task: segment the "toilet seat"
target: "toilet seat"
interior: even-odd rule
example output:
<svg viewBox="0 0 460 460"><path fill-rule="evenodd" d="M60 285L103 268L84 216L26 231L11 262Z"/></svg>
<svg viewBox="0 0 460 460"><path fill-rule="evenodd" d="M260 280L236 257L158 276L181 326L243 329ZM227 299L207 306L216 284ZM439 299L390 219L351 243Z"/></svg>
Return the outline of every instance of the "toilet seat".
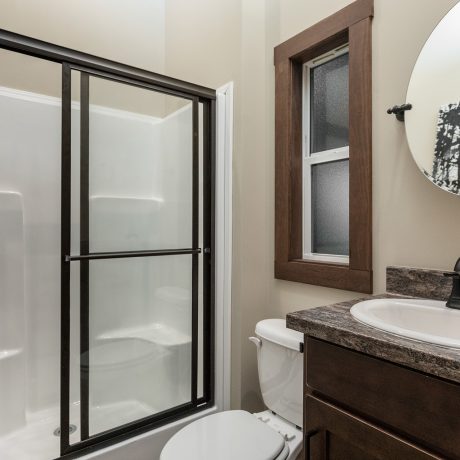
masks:
<svg viewBox="0 0 460 460"><path fill-rule="evenodd" d="M185 458L189 460L285 460L289 453L289 448L282 436L274 430L248 412L240 410L233 410L218 413L208 416L191 423L177 433L166 443L159 460L181 460Z"/></svg>

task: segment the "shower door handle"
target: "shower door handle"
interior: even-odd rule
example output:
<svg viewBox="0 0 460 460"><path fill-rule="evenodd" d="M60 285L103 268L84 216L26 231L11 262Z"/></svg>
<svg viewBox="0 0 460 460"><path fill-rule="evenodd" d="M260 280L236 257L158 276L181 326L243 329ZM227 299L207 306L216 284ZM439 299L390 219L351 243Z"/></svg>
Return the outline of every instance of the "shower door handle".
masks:
<svg viewBox="0 0 460 460"><path fill-rule="evenodd" d="M65 262L79 261L84 260L101 260L108 259L131 258L174 255L197 254L201 254L201 248L187 248L183 249L174 249L152 250L127 251L121 252L109 252L93 253L77 255L65 255Z"/></svg>

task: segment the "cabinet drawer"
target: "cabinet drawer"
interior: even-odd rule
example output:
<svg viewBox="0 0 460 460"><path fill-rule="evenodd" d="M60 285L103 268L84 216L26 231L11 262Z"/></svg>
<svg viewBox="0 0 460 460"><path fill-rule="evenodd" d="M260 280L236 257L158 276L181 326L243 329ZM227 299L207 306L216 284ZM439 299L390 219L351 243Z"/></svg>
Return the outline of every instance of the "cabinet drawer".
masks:
<svg viewBox="0 0 460 460"><path fill-rule="evenodd" d="M310 393L320 394L355 413L404 436L433 451L453 459L460 459L460 385L452 383L338 346L309 337L307 341L306 366L306 382Z"/></svg>
<svg viewBox="0 0 460 460"><path fill-rule="evenodd" d="M373 425L331 405L308 395L305 401L306 420L305 425L305 460L385 460L392 459L417 460L434 460L440 458Z"/></svg>

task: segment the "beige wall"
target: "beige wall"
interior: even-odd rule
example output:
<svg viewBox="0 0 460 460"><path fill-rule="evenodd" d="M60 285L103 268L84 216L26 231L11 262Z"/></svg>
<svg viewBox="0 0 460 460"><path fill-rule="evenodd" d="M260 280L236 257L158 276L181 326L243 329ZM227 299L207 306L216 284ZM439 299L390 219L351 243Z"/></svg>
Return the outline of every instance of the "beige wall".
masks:
<svg viewBox="0 0 460 460"><path fill-rule="evenodd" d="M241 203L239 188L240 176L240 167L245 165L239 159L243 151L243 137L240 131L242 127L243 95L244 88L241 84L242 19L242 9L245 3L240 0L166 0L166 73L173 77L216 88L230 81L235 81L235 144L236 158L234 164L234 182L235 196L234 217L236 236L234 255L237 262L234 272L235 286L233 293L236 305L242 303L237 300L242 291L239 281L242 248L240 244L239 218ZM242 312L240 308L234 308L232 320L232 345L234 353L232 355L232 387L235 393L234 406L239 405L240 371L241 366L240 325L242 321Z"/></svg>
<svg viewBox="0 0 460 460"><path fill-rule="evenodd" d="M255 348L247 340L258 320L268 317L283 317L287 312L356 297L360 294L282 281L273 280L274 228L274 102L273 47L349 3L341 0L166 0L165 18L164 68L155 48L152 21L156 12L147 10L151 0L122 1L118 0L40 1L0 0L2 7L0 26L153 70L200 84L217 87L232 79L235 83L234 220L234 270L232 336L232 405L252 410L261 408L257 377ZM373 55L374 88L373 92L374 160L373 186L374 192L374 258L375 292L385 290L385 266L392 264L449 269L460 254L460 199L435 188L418 172L408 149L403 125L385 113L388 107L404 101L412 67L425 41L436 24L457 0L375 0ZM85 20L87 9L98 12ZM49 5L39 12L38 5ZM62 22L68 12L72 14Z"/></svg>
<svg viewBox="0 0 460 460"><path fill-rule="evenodd" d="M351 2L343 0L269 0L251 2L243 8L242 75L242 91L244 96L237 99L236 104L240 106L237 135L240 147L235 152L235 230L234 339L233 351L241 360L234 360L233 405L253 409L261 408L258 390L255 350L245 337L251 334L257 321L269 316L283 317L287 312L356 297L360 294L281 281L273 280L274 164L273 129L274 123L274 92L272 50L274 46ZM375 0L375 17L373 27L373 128L374 258L375 292L385 291L385 267L391 264L450 269L460 253L458 230L460 226L460 199L439 190L427 181L417 169L408 149L403 125L386 114L386 108L404 101L412 68L425 41L436 24L456 2L456 0ZM265 36L265 51L258 45Z"/></svg>
<svg viewBox="0 0 460 460"><path fill-rule="evenodd" d="M165 0L76 0L72 1L50 0L0 0L0 28L123 63L161 73L165 72ZM59 65L0 49L0 85L57 97L61 95L61 71ZM104 81L96 80L92 82L91 103L152 115L164 115L165 97L146 96L145 92L139 97L139 91L133 96L133 91L119 85L114 85ZM78 100L78 91L73 91L73 98ZM77 85L79 78L73 77Z"/></svg>
<svg viewBox="0 0 460 460"><path fill-rule="evenodd" d="M1 28L121 62L159 72L164 70L164 0L72 0L68 1L56 0L0 0L1 13L0 20Z"/></svg>

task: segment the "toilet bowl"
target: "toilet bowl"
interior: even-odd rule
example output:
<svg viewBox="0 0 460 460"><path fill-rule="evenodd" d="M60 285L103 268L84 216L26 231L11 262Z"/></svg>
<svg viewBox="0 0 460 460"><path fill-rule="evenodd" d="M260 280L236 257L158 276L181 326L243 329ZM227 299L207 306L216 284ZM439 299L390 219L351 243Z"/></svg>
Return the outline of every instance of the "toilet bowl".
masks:
<svg viewBox="0 0 460 460"><path fill-rule="evenodd" d="M256 324L256 336L249 339L257 345L257 356L259 379L263 401L268 410L254 414L241 410L230 410L210 415L193 422L179 431L167 442L160 456L160 460L181 460L185 458L189 460L295 460L302 449L302 434L303 334L286 328L285 319L266 319Z"/></svg>

